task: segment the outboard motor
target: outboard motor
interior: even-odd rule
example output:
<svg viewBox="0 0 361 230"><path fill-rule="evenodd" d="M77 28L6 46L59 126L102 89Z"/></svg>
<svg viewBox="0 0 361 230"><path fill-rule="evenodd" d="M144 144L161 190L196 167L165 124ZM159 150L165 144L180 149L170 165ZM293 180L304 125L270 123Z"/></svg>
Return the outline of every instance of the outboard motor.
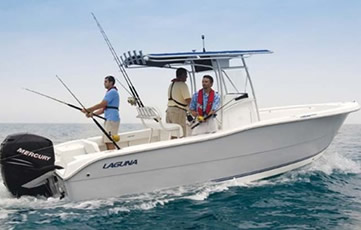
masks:
<svg viewBox="0 0 361 230"><path fill-rule="evenodd" d="M37 196L39 195L49 197L54 195L54 170L62 167L54 165L55 159L53 144L49 139L39 136L31 134L15 134L7 136L1 145L0 152L1 168L2 178L5 185L12 194L17 197L24 195Z"/></svg>

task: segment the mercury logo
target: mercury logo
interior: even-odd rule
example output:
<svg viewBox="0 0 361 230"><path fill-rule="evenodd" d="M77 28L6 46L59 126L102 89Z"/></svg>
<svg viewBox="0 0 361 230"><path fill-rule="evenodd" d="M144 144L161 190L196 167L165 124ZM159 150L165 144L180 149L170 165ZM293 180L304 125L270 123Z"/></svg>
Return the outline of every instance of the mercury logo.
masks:
<svg viewBox="0 0 361 230"><path fill-rule="evenodd" d="M41 154L36 153L20 148L16 151L19 153L23 155L37 159L48 161L52 158L51 157Z"/></svg>

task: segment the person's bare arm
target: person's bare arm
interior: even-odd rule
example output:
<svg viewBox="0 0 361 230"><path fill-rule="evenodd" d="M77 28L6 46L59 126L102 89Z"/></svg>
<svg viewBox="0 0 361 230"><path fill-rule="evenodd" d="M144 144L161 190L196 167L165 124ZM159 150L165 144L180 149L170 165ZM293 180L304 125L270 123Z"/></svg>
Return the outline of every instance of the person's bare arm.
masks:
<svg viewBox="0 0 361 230"><path fill-rule="evenodd" d="M93 112L93 114L100 115L104 113L105 109L104 108L100 108L102 109L99 109Z"/></svg>
<svg viewBox="0 0 361 230"><path fill-rule="evenodd" d="M90 112L94 112L96 110L100 109L104 109L107 105L107 101L103 100L101 102L93 106L88 108L87 111Z"/></svg>
<svg viewBox="0 0 361 230"><path fill-rule="evenodd" d="M83 110L81 111L87 115L87 117L91 117L91 114L95 111L96 111L95 114L99 115L103 113L105 108L106 108L107 104L107 101L104 100L99 103L91 107L85 109L81 109Z"/></svg>

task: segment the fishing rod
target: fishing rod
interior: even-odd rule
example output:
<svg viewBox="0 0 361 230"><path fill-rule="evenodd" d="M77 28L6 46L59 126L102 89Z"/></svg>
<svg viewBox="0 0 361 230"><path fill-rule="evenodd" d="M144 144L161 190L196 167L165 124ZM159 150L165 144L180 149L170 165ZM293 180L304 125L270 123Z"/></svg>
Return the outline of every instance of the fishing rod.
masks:
<svg viewBox="0 0 361 230"><path fill-rule="evenodd" d="M217 112L229 104L234 100L235 101L237 101L241 99L248 98L248 94L246 93L245 93L241 95L232 99L222 106L216 110L215 111L213 114L209 115L207 115L204 119L193 126L190 128L193 129L198 126L202 123L209 119L211 117L215 116Z"/></svg>
<svg viewBox="0 0 361 230"><path fill-rule="evenodd" d="M60 100L55 98L33 90L27 88L23 88L23 89L28 91L39 95L50 99L66 105L72 108L76 109L80 111L82 111L82 108L76 106ZM106 119L102 116L95 114L93 115L101 119L105 120Z"/></svg>
<svg viewBox="0 0 361 230"><path fill-rule="evenodd" d="M108 47L112 54L114 58L114 59L118 66L120 71L122 74L130 90L130 92L127 90L128 93L135 99L138 106L140 107L144 107L144 105L139 96L126 71L121 61L115 51L111 43L102 27L97 19L94 14L95 13L91 13L103 37L108 46Z"/></svg>
<svg viewBox="0 0 361 230"><path fill-rule="evenodd" d="M108 139L112 141L112 142L116 147L119 151L120 148L114 140L99 123L92 115L91 117L94 122L98 127L106 136ZM89 113L89 112L80 101L72 92L62 80L57 74L56 76L57 78L63 85L67 90L76 100L82 107L85 111Z"/></svg>

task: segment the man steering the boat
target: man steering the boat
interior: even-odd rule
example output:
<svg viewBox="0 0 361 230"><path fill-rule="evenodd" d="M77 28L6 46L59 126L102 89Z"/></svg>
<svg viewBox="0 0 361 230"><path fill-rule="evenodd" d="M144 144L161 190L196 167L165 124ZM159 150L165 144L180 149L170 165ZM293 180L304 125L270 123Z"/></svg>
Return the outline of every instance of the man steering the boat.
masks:
<svg viewBox="0 0 361 230"><path fill-rule="evenodd" d="M104 80L104 86L107 90L104 99L99 103L91 107L82 110L82 112L86 114L87 117L92 117L94 113L97 115L104 114L106 120L104 124L104 128L111 138L115 139L113 137L118 135L119 125L120 125L119 106L119 94L117 89L115 86L115 78L112 76L106 76ZM107 150L111 150L115 149L115 147L111 140L103 133L103 140L106 145Z"/></svg>
<svg viewBox="0 0 361 230"><path fill-rule="evenodd" d="M190 105L190 109L192 114L196 118L199 123L192 131L192 135L195 135L207 133L213 133L218 130L217 123L215 118L216 114L215 113L219 106L220 102L220 98L219 94L215 92L212 88L214 79L209 75L204 75L202 81L202 89L201 89L193 95Z"/></svg>
<svg viewBox="0 0 361 230"><path fill-rule="evenodd" d="M166 123L173 123L178 124L182 127L183 131L183 136L187 136L186 131L186 119L188 107L190 103L191 99L188 87L186 83L187 77L187 70L183 68L178 68L176 71L176 78L172 80L172 82L168 89L168 105L166 113ZM172 139L178 138L172 136Z"/></svg>

